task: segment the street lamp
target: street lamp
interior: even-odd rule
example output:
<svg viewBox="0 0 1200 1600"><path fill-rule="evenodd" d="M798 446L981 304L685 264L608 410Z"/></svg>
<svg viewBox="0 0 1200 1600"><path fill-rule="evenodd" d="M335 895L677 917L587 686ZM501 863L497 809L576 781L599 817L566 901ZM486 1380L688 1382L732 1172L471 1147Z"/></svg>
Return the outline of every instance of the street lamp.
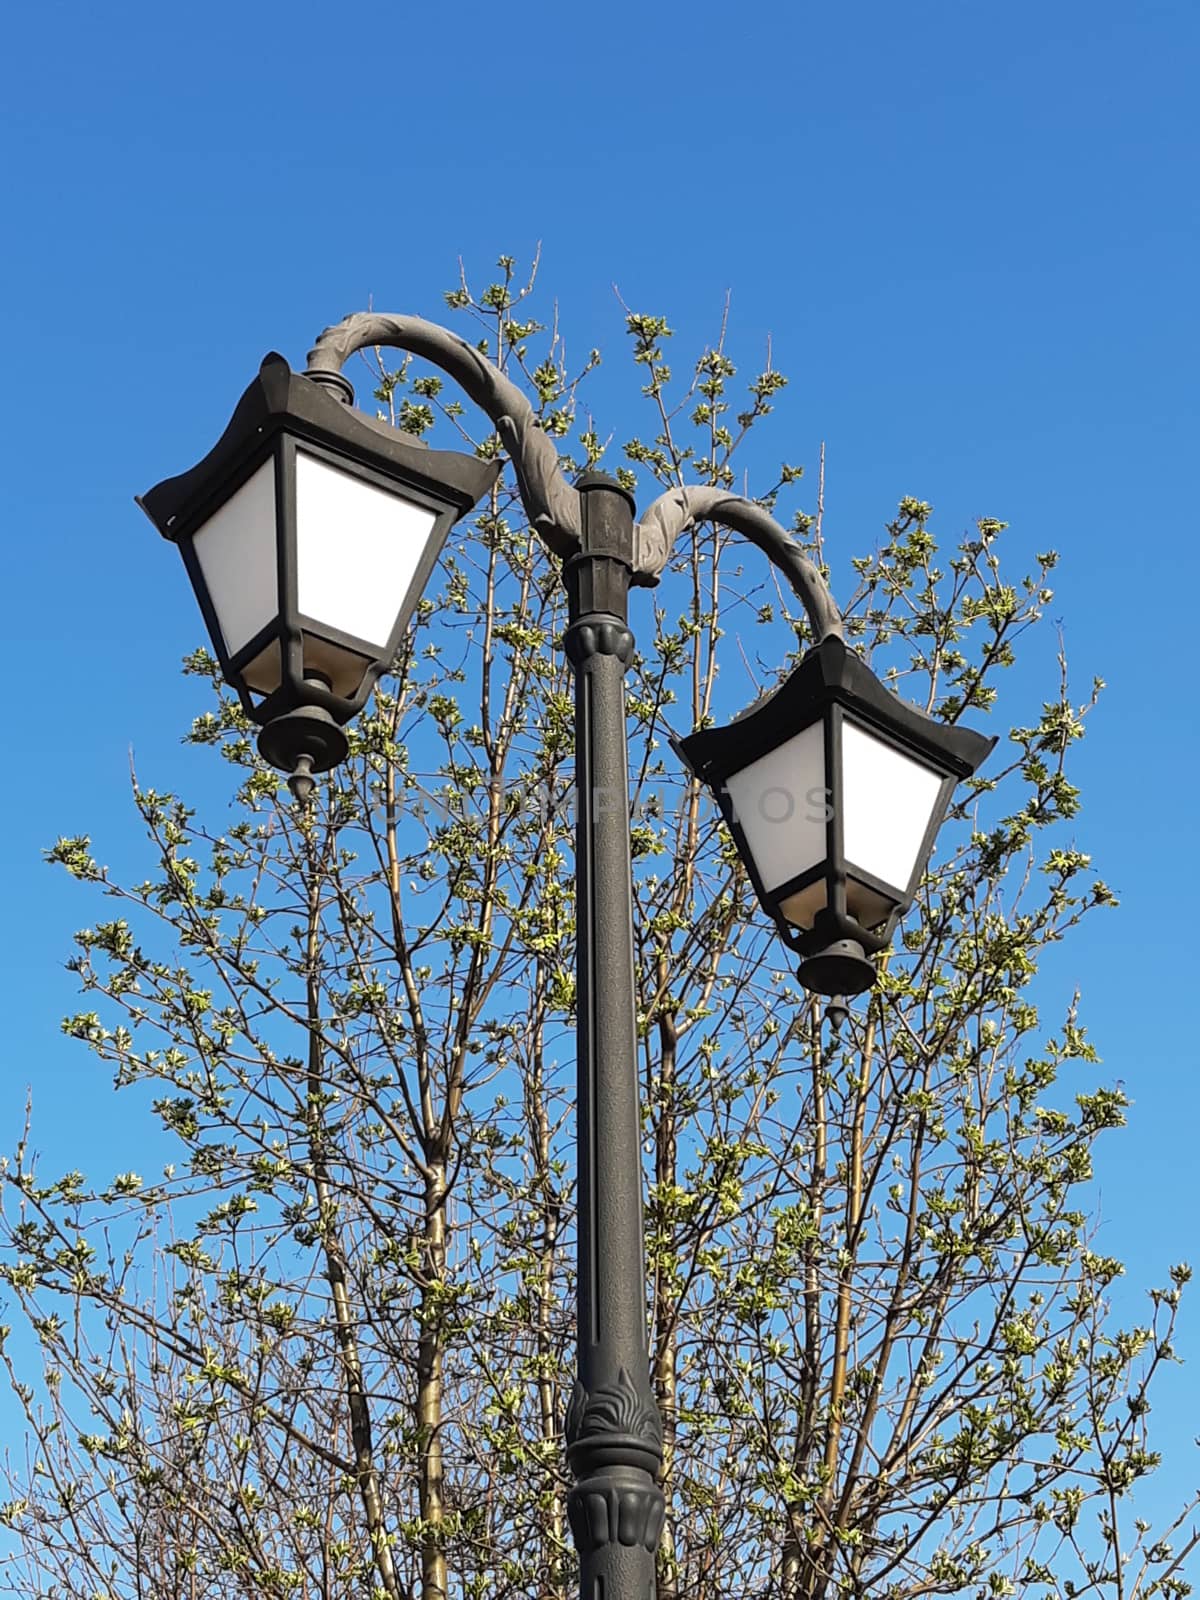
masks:
<svg viewBox="0 0 1200 1600"><path fill-rule="evenodd" d="M890 692L838 635L829 634L812 647L786 681L724 727L703 729L672 743L690 769L713 790L763 907L772 916L785 942L803 957L798 974L806 989L829 996L858 994L874 985L877 973L868 956L886 948L898 917L910 906L955 784L975 771L995 742L971 730L938 722Z"/></svg>
<svg viewBox="0 0 1200 1600"><path fill-rule="evenodd" d="M179 547L224 674L250 716L263 726L258 748L267 761L286 772L298 799L310 794L314 775L343 761L349 747L343 726L364 706L379 675L391 665L413 611L453 523L486 493L502 468L470 455L431 451L421 441L353 410L311 379L292 373L283 357L271 353L242 397L222 437L197 466L150 489L138 502L161 533Z"/></svg>
<svg viewBox="0 0 1200 1600"><path fill-rule="evenodd" d="M360 313L324 331L301 377L270 356L217 445L194 470L151 489L140 502L162 533L180 545L225 675L262 729L260 749L306 799L316 772L334 766L347 752L343 730L390 662L450 525L494 483L497 466L437 451L355 413L342 366L359 349L394 346L437 364L489 415L512 462L529 521L561 565L569 612L564 644L574 670L577 779L578 1376L564 1422L574 1483L567 1507L580 1558L582 1600L651 1600L662 1523L662 1425L648 1370L629 815L602 800L629 787L624 676L634 652L627 611L630 587L656 584L678 535L696 521L720 522L758 546L793 586L817 642L788 680L728 729L703 729L676 743L688 766L715 790L761 900L802 960L800 980L815 993L861 993L875 978L872 962L913 894L955 781L976 769L991 743L973 732L947 728L899 701L844 644L841 617L820 572L762 507L714 488L679 488L660 496L636 522L633 498L612 479L591 471L570 486L526 397L477 348L419 318Z"/></svg>

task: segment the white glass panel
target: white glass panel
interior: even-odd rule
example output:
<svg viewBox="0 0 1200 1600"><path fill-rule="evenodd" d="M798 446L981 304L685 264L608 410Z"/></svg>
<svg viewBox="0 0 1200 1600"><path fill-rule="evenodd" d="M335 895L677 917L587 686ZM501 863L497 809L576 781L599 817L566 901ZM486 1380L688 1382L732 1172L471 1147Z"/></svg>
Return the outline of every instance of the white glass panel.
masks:
<svg viewBox="0 0 1200 1600"><path fill-rule="evenodd" d="M278 615L275 510L274 459L269 457L193 536L193 545L228 653L232 656Z"/></svg>
<svg viewBox="0 0 1200 1600"><path fill-rule="evenodd" d="M731 803L750 850L760 879L769 892L825 859L827 810L823 725L819 721L725 780Z"/></svg>
<svg viewBox="0 0 1200 1600"><path fill-rule="evenodd" d="M900 899L910 882L925 832L938 800L942 779L936 772L846 719L842 733L842 770L843 840L846 863L851 870L855 867L895 888Z"/></svg>
<svg viewBox="0 0 1200 1600"><path fill-rule="evenodd" d="M385 648L436 519L435 512L361 480L300 451L296 459L298 602L301 615L381 649Z"/></svg>

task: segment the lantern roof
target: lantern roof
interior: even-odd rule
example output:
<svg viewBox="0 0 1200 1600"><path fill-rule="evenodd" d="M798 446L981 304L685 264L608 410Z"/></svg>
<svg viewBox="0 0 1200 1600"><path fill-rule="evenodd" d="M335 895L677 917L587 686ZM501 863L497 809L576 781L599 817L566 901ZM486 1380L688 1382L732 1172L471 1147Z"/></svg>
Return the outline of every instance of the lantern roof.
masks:
<svg viewBox="0 0 1200 1600"><path fill-rule="evenodd" d="M736 716L729 725L699 730L671 741L694 775L715 784L772 750L806 726L817 720L830 704L840 704L871 729L924 757L947 775L962 780L976 770L996 743L996 738L934 719L887 688L841 637L829 634L807 652L793 672L779 685Z"/></svg>
<svg viewBox="0 0 1200 1600"><path fill-rule="evenodd" d="M285 358L274 351L264 358L259 371L240 399L228 425L209 453L192 469L159 483L136 500L165 538L176 542L209 513L231 476L262 453L276 434L284 432L334 451L348 461L422 489L465 513L488 491L501 471L501 462L483 460L458 452L434 450L414 435L403 433L384 421L369 417L338 399L325 386L304 375L292 372Z"/></svg>

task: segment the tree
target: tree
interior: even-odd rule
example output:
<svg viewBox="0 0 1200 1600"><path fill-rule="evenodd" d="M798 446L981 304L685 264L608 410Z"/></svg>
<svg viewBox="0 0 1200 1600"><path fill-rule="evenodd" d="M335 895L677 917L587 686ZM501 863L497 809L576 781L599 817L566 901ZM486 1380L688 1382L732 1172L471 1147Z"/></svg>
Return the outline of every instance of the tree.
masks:
<svg viewBox="0 0 1200 1600"><path fill-rule="evenodd" d="M198 1600L219 1596L567 1596L573 1584L562 1441L573 1337L571 709L558 578L503 481L469 530L460 530L401 653L314 810L296 809L202 650L185 664L209 699L187 737L229 765L236 820L217 833L180 797L133 784L150 864L144 883L114 882L86 837L58 840L50 859L90 887L105 918L77 934L73 966L89 1006L63 1025L113 1068L118 1092L145 1085L179 1156L158 1178L42 1174L23 1140L6 1166L0 1260L11 1312L40 1342L40 1372L8 1340L4 1360L28 1421L28 1458L10 1466L11 1586L26 1594ZM837 1027L793 980L707 800L662 754L666 716L684 730L726 706L717 659L765 684L797 657L807 631L752 554L705 526L692 532L644 611L629 701L654 1384L665 1419L668 1522L658 1577L663 1600L744 1592L795 1600L959 1594L1185 1596L1191 1504L1163 1536L1130 1517L1130 1490L1158 1464L1147 1440L1148 1385L1167 1361L1186 1267L1152 1294L1143 1326L1117 1328L1105 1297L1121 1266L1091 1251L1083 1192L1097 1138L1123 1124L1123 1095L1094 1081L1096 1057L1073 1000L1047 1025L1031 998L1040 952L1114 899L1073 840L1072 754L1086 727L1062 669L1035 724L1015 727L945 826L923 893L874 992ZM1043 619L1053 553L1011 578L1004 523L985 519L940 557L928 504L906 497L869 553L830 552L852 639L903 692L949 721L999 715L1002 678ZM626 313L650 426L622 446L619 472L631 486L727 485L786 380L768 362L737 401L725 329L677 383L662 317ZM461 283L446 301L530 396L569 464L610 463L617 452L583 409L596 351L574 370L508 257L480 296ZM385 415L414 433L458 434L486 457L500 453L434 375L377 361L372 382ZM823 468L812 513L794 509L802 469L786 463L759 493L824 563Z"/></svg>

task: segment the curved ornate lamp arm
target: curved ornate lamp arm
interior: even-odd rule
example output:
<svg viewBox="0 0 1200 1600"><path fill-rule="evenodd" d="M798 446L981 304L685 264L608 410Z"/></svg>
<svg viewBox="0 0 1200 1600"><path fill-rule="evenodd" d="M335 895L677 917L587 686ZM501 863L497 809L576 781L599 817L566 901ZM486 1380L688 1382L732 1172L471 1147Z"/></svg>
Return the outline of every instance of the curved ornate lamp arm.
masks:
<svg viewBox="0 0 1200 1600"><path fill-rule="evenodd" d="M637 572L642 581L654 582L668 561L675 540L687 527L700 520L713 520L740 533L758 547L785 576L804 607L817 641L830 636L843 637L842 616L820 571L779 523L759 504L714 487L687 487L667 491L651 504L637 527Z"/></svg>
<svg viewBox="0 0 1200 1600"><path fill-rule="evenodd" d="M553 553L564 558L578 550L582 531L580 496L561 474L557 450L550 436L543 431L526 396L489 360L461 338L438 325L412 316L357 312L321 333L308 357L307 377L328 382L335 380L349 399L353 394L340 374L344 363L358 350L379 345L401 349L427 360L444 370L491 419L512 461L521 498L534 528Z"/></svg>
<svg viewBox="0 0 1200 1600"><path fill-rule="evenodd" d="M336 386L348 400L353 393L340 371L352 353L377 345L401 349L427 360L445 371L492 420L513 463L521 499L536 531L553 553L564 559L581 549L582 509L579 492L563 477L553 439L543 431L526 396L486 356L449 330L416 316L357 312L321 333L309 354L307 376ZM803 605L817 638L842 634L842 617L819 570L802 552L787 532L758 504L713 487L690 487L667 491L650 506L637 527L636 579L653 584L665 566L676 537L693 522L710 518L741 533L765 553L787 579Z"/></svg>

